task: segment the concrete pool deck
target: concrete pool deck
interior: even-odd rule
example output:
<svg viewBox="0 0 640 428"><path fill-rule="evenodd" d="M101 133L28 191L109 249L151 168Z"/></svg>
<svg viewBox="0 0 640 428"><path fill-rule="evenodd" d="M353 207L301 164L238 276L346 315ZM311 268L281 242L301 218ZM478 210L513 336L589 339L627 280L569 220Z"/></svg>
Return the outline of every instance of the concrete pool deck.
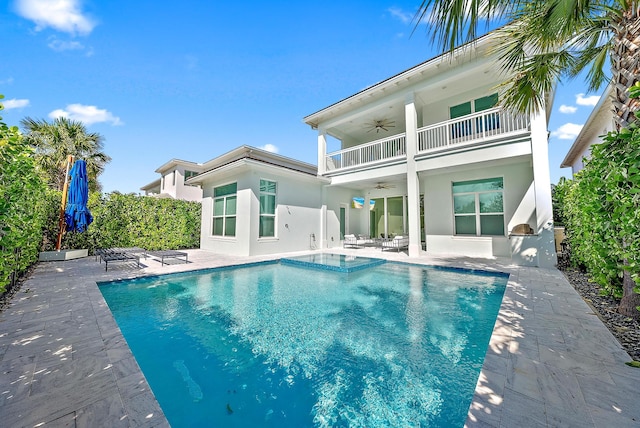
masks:
<svg viewBox="0 0 640 428"><path fill-rule="evenodd" d="M96 282L246 263L279 258L279 255L260 257L238 257L215 254L202 250L188 250L189 263L171 260L163 266L154 259L141 259L142 269L128 262L109 265L108 273L94 257L56 262L41 262L13 299L9 307L0 313L0 425L13 427L24 426L165 426L169 425L97 287ZM639 392L640 370L624 365L631 358L559 271L513 266L510 261L434 256L410 258L405 254L366 248L330 251L338 253L384 258L414 263L500 271L511 273L466 423L470 427L625 427L640 426Z"/></svg>

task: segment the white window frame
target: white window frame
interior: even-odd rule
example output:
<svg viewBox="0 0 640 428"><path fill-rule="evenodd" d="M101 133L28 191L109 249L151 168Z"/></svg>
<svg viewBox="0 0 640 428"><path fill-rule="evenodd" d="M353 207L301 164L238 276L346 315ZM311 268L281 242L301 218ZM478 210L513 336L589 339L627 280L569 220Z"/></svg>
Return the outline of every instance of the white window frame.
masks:
<svg viewBox="0 0 640 428"><path fill-rule="evenodd" d="M491 177L487 179L502 179L503 190L495 189L471 192L453 193L453 183L462 183L475 181L477 180L465 180L453 182L452 181L451 186L453 221L453 235L461 237L471 237L475 236L480 237L495 237L506 236L506 231L504 207L505 198L504 177ZM496 193L501 192L502 194L503 208L502 212L480 213L480 195L486 193ZM499 235L482 234L481 225L481 216L502 215L503 219L503 234ZM455 196L463 196L466 195L475 195L474 213L465 213L455 214ZM474 215L475 217L476 234L458 234L456 228L456 217L469 217Z"/></svg>
<svg viewBox="0 0 640 428"><path fill-rule="evenodd" d="M212 213L211 234L212 237L221 238L235 238L237 231L237 209L238 205L237 192L237 182L229 182L224 184L218 185L213 187L212 209ZM224 196L215 197L215 189L227 186L236 183L236 192L232 194L222 195ZM231 215L226 214L227 204L227 199L230 197L236 197L236 213ZM236 224L233 235L226 235L226 227L227 219L232 217L236 219ZM214 226L216 218L223 218L222 230L222 234L218 235L214 234ZM215 202L218 200L223 200L223 211L222 215L215 215Z"/></svg>
<svg viewBox="0 0 640 428"><path fill-rule="evenodd" d="M259 239L270 239L277 238L277 214L278 198L277 194L278 186L278 182L274 180L266 178L259 178L259 207L260 211L259 216L259 223L258 227L259 235ZM274 208L274 214L260 212L262 208L260 201L262 195L273 195L275 199ZM272 217L274 222L274 235L260 235L260 227L261 221L263 217ZM266 181L275 184L275 192L264 192L260 189L262 181Z"/></svg>

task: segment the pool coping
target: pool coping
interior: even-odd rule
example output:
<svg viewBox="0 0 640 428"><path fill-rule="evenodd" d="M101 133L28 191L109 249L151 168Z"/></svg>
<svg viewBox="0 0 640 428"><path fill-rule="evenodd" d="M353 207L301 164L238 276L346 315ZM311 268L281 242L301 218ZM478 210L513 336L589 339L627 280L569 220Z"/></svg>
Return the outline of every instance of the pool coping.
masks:
<svg viewBox="0 0 640 428"><path fill-rule="evenodd" d="M254 257L225 256L201 250L188 250L190 263L159 266L150 261L141 271L127 264L118 265L108 272L90 257L71 261L39 263L32 277L26 281L7 309L0 313L0 365L3 374L0 378L0 419L11 427L55 422L60 425L92 426L98 423L113 426L165 426L169 425L106 304L98 287L101 282L239 265L275 260L285 255ZM365 249L340 249L326 252L378 258L411 264L509 273L508 282L465 425L471 427L532 426L578 426L583 427L632 426L640 420L636 387L640 379L640 371L623 364L631 358L558 270L513 266L509 260L478 259L452 256L425 256L410 259L405 253L380 253Z"/></svg>

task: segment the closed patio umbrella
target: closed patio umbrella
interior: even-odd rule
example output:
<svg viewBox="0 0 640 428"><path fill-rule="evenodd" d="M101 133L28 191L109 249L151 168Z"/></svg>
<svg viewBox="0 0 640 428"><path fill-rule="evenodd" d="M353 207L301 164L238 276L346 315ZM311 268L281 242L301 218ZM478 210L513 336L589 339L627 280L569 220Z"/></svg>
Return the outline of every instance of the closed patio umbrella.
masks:
<svg viewBox="0 0 640 428"><path fill-rule="evenodd" d="M66 231L72 231L83 232L87 230L88 225L94 220L87 206L88 198L88 178L86 168L86 161L78 159L74 164L70 172L70 181L69 185L67 203L64 216L66 224Z"/></svg>

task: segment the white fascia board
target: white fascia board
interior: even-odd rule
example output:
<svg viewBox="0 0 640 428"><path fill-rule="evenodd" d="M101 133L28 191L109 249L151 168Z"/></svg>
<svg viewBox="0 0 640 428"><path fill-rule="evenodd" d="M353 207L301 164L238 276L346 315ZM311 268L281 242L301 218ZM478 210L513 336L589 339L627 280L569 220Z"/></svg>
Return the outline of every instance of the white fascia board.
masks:
<svg viewBox="0 0 640 428"><path fill-rule="evenodd" d="M583 127L570 148L560 166L561 168L570 167L576 162L578 156L582 155L589 144L593 132L599 132L594 129L594 127L600 117L605 114L613 115L606 107L610 107L610 101L613 91L612 85L610 83L605 89L598 102L587 119Z"/></svg>

